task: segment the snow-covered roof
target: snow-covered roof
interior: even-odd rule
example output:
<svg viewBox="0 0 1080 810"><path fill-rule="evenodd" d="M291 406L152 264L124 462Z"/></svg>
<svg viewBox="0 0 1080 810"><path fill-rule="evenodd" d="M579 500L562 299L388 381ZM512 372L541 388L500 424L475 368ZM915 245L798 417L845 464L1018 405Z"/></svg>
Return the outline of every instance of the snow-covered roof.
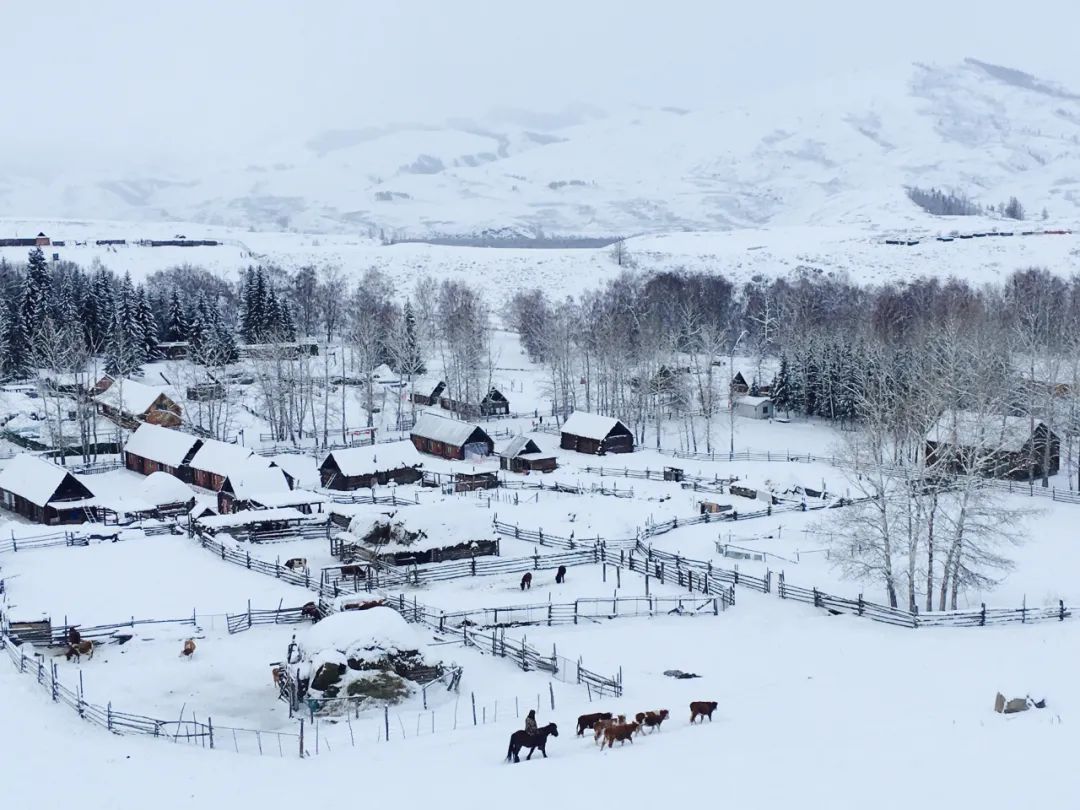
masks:
<svg viewBox="0 0 1080 810"><path fill-rule="evenodd" d="M0 474L0 489L13 493L40 507L46 506L69 474L68 470L42 458L20 453L7 462Z"/></svg>
<svg viewBox="0 0 1080 810"><path fill-rule="evenodd" d="M771 402L771 398L764 396L753 396L746 395L734 397L737 404L743 404L755 407L764 403Z"/></svg>
<svg viewBox="0 0 1080 810"><path fill-rule="evenodd" d="M294 508L285 507L279 508L256 510L247 510L236 513L199 518L197 522L202 526L208 529L218 529L239 527L257 523L276 521L288 521L309 519L306 515Z"/></svg>
<svg viewBox="0 0 1080 810"><path fill-rule="evenodd" d="M384 507L380 512L374 508L356 513L350 524L350 534L358 540L368 533L375 524L401 523L408 532L424 534L409 543L386 543L381 547L383 551L423 551L435 548L443 548L473 541L494 539L496 533L488 512L473 501L454 499L447 499L432 504L398 509L391 518Z"/></svg>
<svg viewBox="0 0 1080 810"><path fill-rule="evenodd" d="M617 418L579 411L574 411L562 425L561 431L568 434L601 441L607 437L621 422Z"/></svg>
<svg viewBox="0 0 1080 810"><path fill-rule="evenodd" d="M406 440L398 442L390 442L361 447L343 449L332 451L328 456L334 459L342 475L350 477L368 474L380 471L392 470L407 466L422 464L424 460L411 441Z"/></svg>
<svg viewBox="0 0 1080 810"><path fill-rule="evenodd" d="M292 477L296 486L311 488L317 487L321 484L316 461L312 456L294 453L270 456L269 461L275 464Z"/></svg>
<svg viewBox="0 0 1080 810"><path fill-rule="evenodd" d="M194 493L189 486L171 474L161 471L156 471L146 477L138 496L156 506L178 503L185 503L194 498Z"/></svg>
<svg viewBox="0 0 1080 810"><path fill-rule="evenodd" d="M1029 418L995 414L980 414L968 411L956 411L943 414L927 434L928 441L949 444L960 447L993 451L999 450L1009 452L1021 451L1031 437L1031 423ZM1041 424L1037 419L1035 425Z"/></svg>
<svg viewBox="0 0 1080 810"><path fill-rule="evenodd" d="M383 363L375 368L372 372L373 378L381 383L396 382L398 377L387 364Z"/></svg>
<svg viewBox="0 0 1080 810"><path fill-rule="evenodd" d="M381 606L363 610L351 610L332 614L311 627L303 638L304 647L309 650L334 649L343 652L358 647L378 646L383 649L416 650L424 647L426 643L422 635L398 613L391 608Z"/></svg>
<svg viewBox="0 0 1080 810"><path fill-rule="evenodd" d="M265 492L255 492L250 496L250 500L269 508L327 503L329 499L327 496L301 489L294 490Z"/></svg>
<svg viewBox="0 0 1080 810"><path fill-rule="evenodd" d="M121 413L135 415L145 414L162 394L167 395L163 388L155 387L129 379L119 378L112 383L109 388L96 396L96 401L112 408Z"/></svg>
<svg viewBox="0 0 1080 810"><path fill-rule="evenodd" d="M474 432L479 429L478 425L445 417L429 412L422 412L418 418L410 434L456 447L463 446Z"/></svg>
<svg viewBox="0 0 1080 810"><path fill-rule="evenodd" d="M172 467L178 467L195 445L202 441L198 437L176 430L151 424L142 424L132 435L125 446L125 451L144 458Z"/></svg>
<svg viewBox="0 0 1080 810"><path fill-rule="evenodd" d="M523 434L513 437L498 453L497 455L508 458L514 458L528 452L542 452L531 437ZM538 449L534 451L526 450L531 441Z"/></svg>
<svg viewBox="0 0 1080 810"><path fill-rule="evenodd" d="M190 464L191 468L221 475L229 475L232 471L240 468L253 454L252 450L241 445L223 442L218 440L210 439L205 441L193 458Z"/></svg>
<svg viewBox="0 0 1080 810"><path fill-rule="evenodd" d="M289 492L291 488L285 473L281 468L268 466L265 459L254 457L246 460L228 473L227 480L236 498L240 500L252 500L256 494L264 494Z"/></svg>

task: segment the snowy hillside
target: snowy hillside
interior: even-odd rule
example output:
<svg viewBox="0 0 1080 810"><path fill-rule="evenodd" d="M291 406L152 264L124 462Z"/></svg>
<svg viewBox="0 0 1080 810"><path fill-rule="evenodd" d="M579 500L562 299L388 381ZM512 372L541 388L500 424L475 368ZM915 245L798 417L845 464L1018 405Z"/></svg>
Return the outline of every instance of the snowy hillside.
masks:
<svg viewBox="0 0 1080 810"><path fill-rule="evenodd" d="M699 109L638 109L578 117L572 126L560 121L530 129L514 123L393 126L323 133L211 167L162 166L156 177L59 177L49 182L0 176L0 214L8 216L99 217L134 220L184 220L233 226L326 232L391 233L406 236L475 234L496 228L527 235L618 235L785 224L880 223L899 225L927 220L904 196L905 184L962 189L983 204L996 204L1016 194L1032 213L1047 207L1055 218L1073 217L1080 199L1080 97L1020 72L971 60L947 67L910 66L891 75L854 76L825 86L797 87L761 98L749 108L727 108L721 99L703 99Z"/></svg>

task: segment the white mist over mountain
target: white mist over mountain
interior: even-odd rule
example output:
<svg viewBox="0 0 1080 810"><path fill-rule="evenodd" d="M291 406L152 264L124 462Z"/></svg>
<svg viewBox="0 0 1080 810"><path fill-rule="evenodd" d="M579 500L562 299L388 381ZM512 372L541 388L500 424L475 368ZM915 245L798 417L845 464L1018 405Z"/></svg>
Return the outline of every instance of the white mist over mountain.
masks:
<svg viewBox="0 0 1080 810"><path fill-rule="evenodd" d="M202 221L243 227L395 232L404 235L467 234L500 228L523 234L614 234L906 216L911 208L902 194L905 183L956 187L987 203L1015 194L1030 207L1066 216L1078 198L1080 104L1065 87L1080 88L1080 65L1069 57L1080 10L1060 3L944 5L916 0L888 15L868 3L768 4L553 2L527 9L490 2L414 2L388 4L252 2L192 2L169 7L143 3L4 5L0 22L12 35L0 57L0 90L10 113L0 131L0 215ZM1046 79L993 67L999 63Z"/></svg>

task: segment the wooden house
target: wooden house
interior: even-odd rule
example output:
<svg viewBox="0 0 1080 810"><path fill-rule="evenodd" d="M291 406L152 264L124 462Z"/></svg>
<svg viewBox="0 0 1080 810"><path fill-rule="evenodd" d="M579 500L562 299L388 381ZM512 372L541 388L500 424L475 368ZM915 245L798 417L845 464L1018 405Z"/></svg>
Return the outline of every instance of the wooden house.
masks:
<svg viewBox="0 0 1080 810"><path fill-rule="evenodd" d="M516 472L526 473L531 471L550 472L557 468L557 461L554 455L545 455L535 441L526 435L520 435L511 439L507 445L498 453L501 469Z"/></svg>
<svg viewBox="0 0 1080 810"><path fill-rule="evenodd" d="M416 446L410 440L353 448L334 450L327 455L318 469L322 486L328 489L348 491L380 485L417 483L422 477L422 458Z"/></svg>
<svg viewBox="0 0 1080 810"><path fill-rule="evenodd" d="M73 524L87 521L87 508L92 505L94 496L87 486L66 469L42 458L21 453L9 460L0 474L0 506L29 520L46 525Z"/></svg>
<svg viewBox="0 0 1080 810"><path fill-rule="evenodd" d="M1030 418L1004 415L982 415L967 411L944 413L931 428L926 438L927 464L944 463L952 472L981 474L989 477L1022 480L1041 477L1044 473L1054 476L1060 469L1060 438L1041 421L1035 420L1033 431ZM1049 448L1049 465L1044 464Z"/></svg>
<svg viewBox="0 0 1080 810"><path fill-rule="evenodd" d="M182 408L168 396L163 389L129 379L118 379L107 376L98 381L94 389L98 392L94 398L100 413L122 427L133 429L144 422L165 427L178 427L182 421Z"/></svg>
<svg viewBox="0 0 1080 810"><path fill-rule="evenodd" d="M300 489L295 489L293 479L280 467L270 464L260 457L253 457L246 463L229 473L217 494L218 510L219 515L234 514L241 511L292 508L306 515L321 513L328 500L326 496Z"/></svg>
<svg viewBox="0 0 1080 810"><path fill-rule="evenodd" d="M145 475L160 471L166 472L187 483L192 482L191 460L203 444L203 440L193 435L151 424L142 424L131 436L124 448L123 457L125 467L129 470Z"/></svg>
<svg viewBox="0 0 1080 810"><path fill-rule="evenodd" d="M634 435L619 419L579 411L575 411L567 418L562 427L560 448L588 454L602 455L608 453L628 453L634 450Z"/></svg>
<svg viewBox="0 0 1080 810"><path fill-rule="evenodd" d="M466 418L480 416L486 417L504 415L508 415L510 411L510 403L506 396L493 386L479 403L463 401L452 396L448 392L445 381L440 381L429 395L417 394L412 395L414 403L428 406L437 406Z"/></svg>
<svg viewBox="0 0 1080 810"><path fill-rule="evenodd" d="M775 407L770 397L742 395L734 397L733 406L735 414L746 418L759 419L771 419L775 414Z"/></svg>
<svg viewBox="0 0 1080 810"><path fill-rule="evenodd" d="M419 416L411 432L410 438L415 448L420 452L455 460L464 460L468 457L487 456L493 453L494 445L493 441L484 430L477 425L440 416L426 411Z"/></svg>
<svg viewBox="0 0 1080 810"><path fill-rule="evenodd" d="M190 463L192 484L216 492L220 490L227 476L235 470L241 469L254 454L252 450L243 446L212 439L206 439L191 459ZM263 462L267 467L270 462Z"/></svg>
<svg viewBox="0 0 1080 810"><path fill-rule="evenodd" d="M732 379L731 386L731 395L741 395L748 394L750 390L750 386L741 372L736 372Z"/></svg>

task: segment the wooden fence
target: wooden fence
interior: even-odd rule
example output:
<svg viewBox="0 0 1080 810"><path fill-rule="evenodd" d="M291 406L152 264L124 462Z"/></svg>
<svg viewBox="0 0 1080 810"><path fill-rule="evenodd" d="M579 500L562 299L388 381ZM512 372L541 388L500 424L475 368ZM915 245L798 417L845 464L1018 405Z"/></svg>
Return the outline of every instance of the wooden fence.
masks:
<svg viewBox="0 0 1080 810"><path fill-rule="evenodd" d="M386 605L396 610L409 622L421 623L447 634L464 644L499 657L507 658L525 671L539 671L565 683L575 683L586 687L592 695L621 697L623 689L621 669L615 677L604 677L584 667L580 658L575 662L558 655L557 649L553 647L551 656L545 655L529 645L524 637L520 641L506 638L505 627L491 627L487 633L465 622L451 632L445 625L440 629L440 617L447 614L429 606L421 605L414 599L410 602L402 594L395 598L388 599Z"/></svg>
<svg viewBox="0 0 1080 810"><path fill-rule="evenodd" d="M49 695L53 702L68 706L84 720L116 734L139 734L175 742L183 742L207 748L241 751L268 755L287 756L291 755L304 756L302 726L300 734L272 731L215 726L210 716L205 721L180 717L175 720L164 720L115 710L111 702L103 706L85 700L81 671L78 687L72 688L60 682L56 661L46 664L43 656L26 654L30 645L17 643L5 636L0 636L0 644L15 669L31 678Z"/></svg>

